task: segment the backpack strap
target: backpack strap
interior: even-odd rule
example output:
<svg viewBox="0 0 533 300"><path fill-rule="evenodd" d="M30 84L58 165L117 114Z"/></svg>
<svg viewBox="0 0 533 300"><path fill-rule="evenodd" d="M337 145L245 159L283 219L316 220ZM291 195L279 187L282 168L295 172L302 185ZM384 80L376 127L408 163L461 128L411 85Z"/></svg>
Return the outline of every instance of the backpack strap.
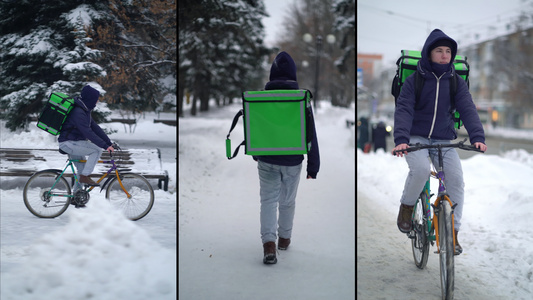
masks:
<svg viewBox="0 0 533 300"><path fill-rule="evenodd" d="M454 79L450 80L450 99L451 107L450 111L452 114L455 110L455 96L457 92L458 78L457 79L458 75L454 73L452 75L453 78Z"/></svg>
<svg viewBox="0 0 533 300"><path fill-rule="evenodd" d="M243 109L241 109L235 116L232 122L232 124L227 136L226 141L226 155L229 160L230 160L237 156L239 149L242 145L245 145L245 140L242 141L240 145L236 148L232 156L231 153L231 142L229 138L231 132L235 127L238 121L239 117L243 116Z"/></svg>
<svg viewBox="0 0 533 300"><path fill-rule="evenodd" d="M421 95L421 91L423 87L425 80L418 70L416 71L415 72L415 103L418 103L419 100Z"/></svg>

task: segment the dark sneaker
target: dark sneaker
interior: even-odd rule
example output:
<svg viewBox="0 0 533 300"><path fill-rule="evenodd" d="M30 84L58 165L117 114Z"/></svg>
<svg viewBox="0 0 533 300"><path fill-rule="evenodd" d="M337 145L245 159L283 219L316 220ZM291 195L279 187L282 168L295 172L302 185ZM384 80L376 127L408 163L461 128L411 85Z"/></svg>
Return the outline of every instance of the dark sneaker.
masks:
<svg viewBox="0 0 533 300"><path fill-rule="evenodd" d="M80 177L79 182L85 184L89 185L90 186L99 186L99 184L95 182L88 176L80 175Z"/></svg>
<svg viewBox="0 0 533 300"><path fill-rule="evenodd" d="M290 243L290 239L285 239L280 237L278 240L278 249L281 250L286 250L288 247Z"/></svg>
<svg viewBox="0 0 533 300"><path fill-rule="evenodd" d="M458 237L458 232L457 230L453 230L455 231L455 248L454 255L458 255L462 253L463 252L463 248L460 245L458 241L457 235Z"/></svg>
<svg viewBox="0 0 533 300"><path fill-rule="evenodd" d="M412 215L414 207L415 206L410 206L402 204L401 203L397 221L397 225L399 229L402 233L408 233L411 231L412 227Z"/></svg>
<svg viewBox="0 0 533 300"><path fill-rule="evenodd" d="M268 242L263 244L264 250L264 256L263 263L266 264L275 264L277 263L276 252L276 246L275 242Z"/></svg>

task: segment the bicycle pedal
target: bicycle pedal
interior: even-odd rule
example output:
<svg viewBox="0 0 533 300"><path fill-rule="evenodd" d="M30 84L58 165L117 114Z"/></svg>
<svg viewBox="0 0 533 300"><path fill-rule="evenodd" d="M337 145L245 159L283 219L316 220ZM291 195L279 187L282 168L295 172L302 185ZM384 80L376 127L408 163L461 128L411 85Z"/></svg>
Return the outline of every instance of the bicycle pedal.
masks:
<svg viewBox="0 0 533 300"><path fill-rule="evenodd" d="M416 233L413 231L412 231L407 234L407 235L409 239L415 239L416 237Z"/></svg>

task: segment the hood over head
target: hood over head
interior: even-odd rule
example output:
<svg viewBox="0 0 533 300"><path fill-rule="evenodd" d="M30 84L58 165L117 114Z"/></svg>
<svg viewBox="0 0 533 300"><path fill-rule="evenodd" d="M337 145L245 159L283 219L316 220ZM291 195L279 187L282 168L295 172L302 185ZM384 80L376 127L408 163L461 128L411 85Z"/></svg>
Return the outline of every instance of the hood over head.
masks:
<svg viewBox="0 0 533 300"><path fill-rule="evenodd" d="M421 54L421 58L420 62L422 67L427 70L432 70L430 62L431 54L431 50L439 46L446 46L450 48L452 54L450 63L446 66L446 70L449 70L454 60L457 53L457 43L443 32L439 29L434 29L427 38L422 50Z"/></svg>
<svg viewBox="0 0 533 300"><path fill-rule="evenodd" d="M87 85L82 89L81 94L81 99L88 109L91 110L95 107L101 93L97 90L88 85Z"/></svg>
<svg viewBox="0 0 533 300"><path fill-rule="evenodd" d="M282 50L276 57L273 62L270 70L270 74L269 81L265 87L266 90L277 89L298 89L298 87L296 72L296 65L294 61L290 55L286 52Z"/></svg>

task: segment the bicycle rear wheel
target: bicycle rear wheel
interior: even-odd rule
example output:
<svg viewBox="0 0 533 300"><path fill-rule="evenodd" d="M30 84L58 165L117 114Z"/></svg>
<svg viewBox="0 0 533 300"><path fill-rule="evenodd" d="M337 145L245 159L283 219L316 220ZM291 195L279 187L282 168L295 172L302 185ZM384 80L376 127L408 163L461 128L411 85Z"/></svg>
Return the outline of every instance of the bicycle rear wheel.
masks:
<svg viewBox="0 0 533 300"><path fill-rule="evenodd" d="M106 191L106 197L112 205L122 211L129 220L139 220L148 214L154 203L154 191L150 184L143 176L136 174L120 174L122 186L116 177L112 179ZM127 192L130 196L128 197Z"/></svg>
<svg viewBox="0 0 533 300"><path fill-rule="evenodd" d="M426 210L426 203L423 198L423 194L420 195L422 196L418 198L414 208L414 213L412 221L413 229L414 233L414 237L412 237L412 248L413 256L415 264L418 268L422 269L426 266L429 254L429 249L430 243L428 239L428 224L425 218L424 213Z"/></svg>
<svg viewBox="0 0 533 300"><path fill-rule="evenodd" d="M28 210L34 215L41 218L54 218L65 212L70 203L71 189L69 184L65 178L61 177L57 180L60 174L50 171L40 171L31 176L25 185L23 191L23 197L24 203Z"/></svg>
<svg viewBox="0 0 533 300"><path fill-rule="evenodd" d="M439 206L438 222L439 230L439 245L440 267L441 283L442 299L445 300L453 299L454 295L454 248L453 237L452 214L452 209L449 202L447 200L441 199Z"/></svg>

